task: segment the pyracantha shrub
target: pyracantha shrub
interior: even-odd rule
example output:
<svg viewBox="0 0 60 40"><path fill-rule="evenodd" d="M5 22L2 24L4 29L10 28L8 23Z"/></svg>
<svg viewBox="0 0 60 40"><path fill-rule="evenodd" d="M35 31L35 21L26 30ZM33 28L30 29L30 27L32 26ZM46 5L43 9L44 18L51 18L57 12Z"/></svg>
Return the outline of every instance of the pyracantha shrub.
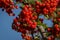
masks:
<svg viewBox="0 0 60 40"><path fill-rule="evenodd" d="M6 12L7 12L9 16L14 16L15 15L12 10L15 8L16 8L17 10L18 6L15 5L21 3L21 6L18 8L21 8L22 9L19 15L15 18L14 19L12 25L12 29L13 29L18 32L21 32L21 35L24 40L57 40L55 39L60 38L60 0L0 0L0 8L2 8L2 11L6 10ZM47 25L43 23L44 21L44 19L50 20L49 19L52 21L53 25L52 27L48 27ZM44 15L44 18L40 18L41 15Z"/></svg>

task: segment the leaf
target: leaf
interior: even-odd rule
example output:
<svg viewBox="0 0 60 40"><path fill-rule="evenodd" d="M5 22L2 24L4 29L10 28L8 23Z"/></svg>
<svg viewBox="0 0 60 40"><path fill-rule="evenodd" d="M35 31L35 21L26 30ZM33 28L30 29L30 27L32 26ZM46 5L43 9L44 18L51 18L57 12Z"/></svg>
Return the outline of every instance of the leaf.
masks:
<svg viewBox="0 0 60 40"><path fill-rule="evenodd" d="M43 0L37 0L41 2Z"/></svg>
<svg viewBox="0 0 60 40"><path fill-rule="evenodd" d="M45 24L41 25L45 28L43 29L47 29L49 27Z"/></svg>
<svg viewBox="0 0 60 40"><path fill-rule="evenodd" d="M20 9L22 6L22 8L26 5L22 4L21 4Z"/></svg>
<svg viewBox="0 0 60 40"><path fill-rule="evenodd" d="M54 14L55 18L57 15L55 11Z"/></svg>
<svg viewBox="0 0 60 40"><path fill-rule="evenodd" d="M37 24L37 25L41 25L41 23L38 19Z"/></svg>
<svg viewBox="0 0 60 40"><path fill-rule="evenodd" d="M47 15L45 15L45 19L48 19L50 17Z"/></svg>
<svg viewBox="0 0 60 40"><path fill-rule="evenodd" d="M41 40L37 37L39 36L35 36L34 40Z"/></svg>
<svg viewBox="0 0 60 40"><path fill-rule="evenodd" d="M46 36L49 36L50 34L51 33L46 33Z"/></svg>
<svg viewBox="0 0 60 40"><path fill-rule="evenodd" d="M49 27L45 24L41 23L41 21L37 20L37 25L39 26L43 26L45 30L46 29Z"/></svg>
<svg viewBox="0 0 60 40"><path fill-rule="evenodd" d="M36 2L33 0L29 0L29 3L34 4Z"/></svg>

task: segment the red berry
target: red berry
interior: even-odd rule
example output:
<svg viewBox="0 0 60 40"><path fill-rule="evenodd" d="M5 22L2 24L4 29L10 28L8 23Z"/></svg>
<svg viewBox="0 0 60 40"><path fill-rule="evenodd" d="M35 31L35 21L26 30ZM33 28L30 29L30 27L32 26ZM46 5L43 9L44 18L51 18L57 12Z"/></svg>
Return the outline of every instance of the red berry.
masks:
<svg viewBox="0 0 60 40"><path fill-rule="evenodd" d="M47 31L50 32L51 30L51 28L47 28Z"/></svg>

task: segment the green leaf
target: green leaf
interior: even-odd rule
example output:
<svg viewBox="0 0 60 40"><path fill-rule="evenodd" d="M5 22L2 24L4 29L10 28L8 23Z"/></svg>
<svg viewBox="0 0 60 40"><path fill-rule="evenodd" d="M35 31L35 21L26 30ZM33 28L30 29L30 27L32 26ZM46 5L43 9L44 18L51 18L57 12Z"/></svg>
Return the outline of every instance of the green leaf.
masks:
<svg viewBox="0 0 60 40"><path fill-rule="evenodd" d="M21 6L22 8L26 5L22 4L21 4L20 8Z"/></svg>
<svg viewBox="0 0 60 40"><path fill-rule="evenodd" d="M45 15L45 19L48 19L50 17L47 15Z"/></svg>
<svg viewBox="0 0 60 40"><path fill-rule="evenodd" d="M36 37L35 35L34 40L40 40L37 35Z"/></svg>
<svg viewBox="0 0 60 40"><path fill-rule="evenodd" d="M51 33L46 33L46 36L49 36L50 34Z"/></svg>
<svg viewBox="0 0 60 40"><path fill-rule="evenodd" d="M45 28L43 29L47 29L49 27L45 24L41 25Z"/></svg>
<svg viewBox="0 0 60 40"><path fill-rule="evenodd" d="M37 24L37 25L41 25L41 23L38 19Z"/></svg>
<svg viewBox="0 0 60 40"><path fill-rule="evenodd" d="M35 2L36 1L32 0L27 1L32 4L35 4Z"/></svg>
<svg viewBox="0 0 60 40"><path fill-rule="evenodd" d="M37 0L41 2L43 0Z"/></svg>
<svg viewBox="0 0 60 40"><path fill-rule="evenodd" d="M54 14L55 18L57 15L55 11Z"/></svg>

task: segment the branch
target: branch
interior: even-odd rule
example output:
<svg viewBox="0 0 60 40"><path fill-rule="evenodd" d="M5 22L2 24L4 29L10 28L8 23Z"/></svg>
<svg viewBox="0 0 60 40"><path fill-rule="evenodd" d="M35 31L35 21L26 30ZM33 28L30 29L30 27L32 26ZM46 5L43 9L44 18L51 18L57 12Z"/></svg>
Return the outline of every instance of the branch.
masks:
<svg viewBox="0 0 60 40"><path fill-rule="evenodd" d="M44 26L37 26L38 30L39 32L40 30L41 35L43 40L47 40L45 31L43 27Z"/></svg>
<svg viewBox="0 0 60 40"><path fill-rule="evenodd" d="M33 31L31 32L32 38L32 40L34 40L34 38Z"/></svg>

